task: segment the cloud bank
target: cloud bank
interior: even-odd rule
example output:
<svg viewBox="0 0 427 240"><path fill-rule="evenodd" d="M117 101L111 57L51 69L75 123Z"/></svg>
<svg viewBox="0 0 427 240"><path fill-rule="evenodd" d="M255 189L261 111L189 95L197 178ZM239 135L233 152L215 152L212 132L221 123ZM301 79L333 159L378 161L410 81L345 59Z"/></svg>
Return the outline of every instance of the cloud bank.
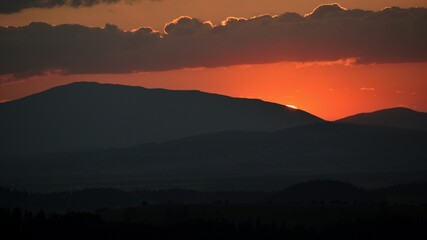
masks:
<svg viewBox="0 0 427 240"><path fill-rule="evenodd" d="M95 5L102 4L111 4L121 2L126 2L131 3L139 0L0 0L0 14L10 14L19 12L25 9L34 8L51 8L65 6L77 8L80 7L91 7Z"/></svg>
<svg viewBox="0 0 427 240"><path fill-rule="evenodd" d="M263 15L247 19L230 17L218 25L188 17L181 17L167 24L161 33L145 27L132 31L122 31L114 25L107 24L103 29L69 24L54 26L44 23L34 23L21 27L0 27L0 75L10 75L17 78L43 74L47 72L59 72L63 74L122 73L145 71L159 71L186 68L227 66L239 64L255 64L285 61L311 62L316 61L335 61L345 59L355 59L355 64L427 62L427 9L423 8L402 9L398 8L387 8L380 11L347 10L335 4L320 6L311 13L304 16L294 13L287 13L276 16Z"/></svg>

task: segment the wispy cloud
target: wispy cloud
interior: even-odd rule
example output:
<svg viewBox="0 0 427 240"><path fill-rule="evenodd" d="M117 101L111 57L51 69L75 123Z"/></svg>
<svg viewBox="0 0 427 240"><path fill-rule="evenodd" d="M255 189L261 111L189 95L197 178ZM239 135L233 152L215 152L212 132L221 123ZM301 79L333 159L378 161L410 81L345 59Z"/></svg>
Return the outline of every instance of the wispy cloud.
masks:
<svg viewBox="0 0 427 240"><path fill-rule="evenodd" d="M10 14L19 12L25 9L34 8L51 8L65 6L76 8L83 7L91 7L95 5L104 4L112 4L120 2L133 3L141 0L0 0L0 14Z"/></svg>
<svg viewBox="0 0 427 240"><path fill-rule="evenodd" d="M359 89L362 91L375 91L376 89L377 88L369 87L363 87Z"/></svg>

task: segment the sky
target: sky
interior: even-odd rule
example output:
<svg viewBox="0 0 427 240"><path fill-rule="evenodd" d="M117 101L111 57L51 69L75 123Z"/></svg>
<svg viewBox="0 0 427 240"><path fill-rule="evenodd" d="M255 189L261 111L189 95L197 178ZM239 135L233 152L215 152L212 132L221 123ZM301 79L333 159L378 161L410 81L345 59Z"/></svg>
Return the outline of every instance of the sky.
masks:
<svg viewBox="0 0 427 240"><path fill-rule="evenodd" d="M238 97L257 98L286 105L292 105L328 120L333 120L361 112L368 112L380 109L401 106L427 112L427 0L392 1L343 0L336 4L312 0L301 1L291 0L236 0L232 1L220 0L84 0L74 1L52 0L32 0L10 1L0 0L0 98L0 102L10 101L60 85L77 81L92 81L140 86L151 88L192 89Z"/></svg>

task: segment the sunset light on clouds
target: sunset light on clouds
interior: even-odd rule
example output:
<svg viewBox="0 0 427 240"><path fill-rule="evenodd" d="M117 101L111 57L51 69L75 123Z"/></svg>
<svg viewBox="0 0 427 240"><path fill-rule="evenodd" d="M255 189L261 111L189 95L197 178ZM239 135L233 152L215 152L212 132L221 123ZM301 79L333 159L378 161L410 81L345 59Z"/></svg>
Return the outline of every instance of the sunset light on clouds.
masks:
<svg viewBox="0 0 427 240"><path fill-rule="evenodd" d="M399 106L404 106L420 111L427 111L427 31L427 4L423 1L342 1L338 4L324 4L320 1L266 1L262 5L257 1L183 1L178 6L174 0L154 1L141 1L131 3L123 1L100 1L98 5L88 1L79 6L63 5L35 5L9 6L9 11L0 11L0 51L0 101L9 101L42 91L55 86L77 81L93 81L142 86L150 88L191 89L243 98L256 98L285 105L294 106L328 120L335 120L352 114ZM164 9L164 14L154 16L150 9ZM117 12L128 11L127 15L118 18ZM228 8L215 8L222 4ZM138 8L142 13L136 15Z"/></svg>

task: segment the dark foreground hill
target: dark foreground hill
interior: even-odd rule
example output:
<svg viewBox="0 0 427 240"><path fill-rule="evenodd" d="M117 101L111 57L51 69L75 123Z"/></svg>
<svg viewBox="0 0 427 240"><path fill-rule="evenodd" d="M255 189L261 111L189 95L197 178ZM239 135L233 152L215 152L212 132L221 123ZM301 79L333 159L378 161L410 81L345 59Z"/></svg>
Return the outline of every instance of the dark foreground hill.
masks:
<svg viewBox="0 0 427 240"><path fill-rule="evenodd" d="M319 178L328 178L366 185L388 185L414 181L425 180L427 171L427 132L386 127L331 123L320 123L311 125L291 128L275 132L256 133L235 131L201 135L160 143L146 144L129 148L79 152L71 152L43 155L4 158L0 163L0 183L8 185L12 184L43 185L56 184L61 188L82 184L86 186L108 186L131 187L140 186L153 188L176 187L226 189L279 189L285 183L292 183Z"/></svg>
<svg viewBox="0 0 427 240"><path fill-rule="evenodd" d="M277 204L287 203L292 204L321 204L367 203L372 204L380 203L421 205L427 203L427 182L415 183L372 189L366 189L344 182L329 180L314 180L296 184L279 191L202 191L183 189L139 190L126 191L112 188L103 188L85 189L70 191L48 192L43 193L9 189L0 187L0 208L12 208L19 207L25 209L37 211L41 209L52 211L94 211L107 208L123 208L159 204L266 204L270 203Z"/></svg>
<svg viewBox="0 0 427 240"><path fill-rule="evenodd" d="M199 134L229 130L262 131L272 131L322 121L322 120L304 111L291 109L281 105L252 99L242 99L194 91L177 91L94 83L82 82L57 87L22 99L0 104L0 156L11 155L53 152L114 147L125 147L144 143L162 141Z"/></svg>
<svg viewBox="0 0 427 240"><path fill-rule="evenodd" d="M400 107L396 108L385 109L369 113L362 113L351 116L338 120L337 122L358 124L373 125L395 127L408 129L427 130L427 113L422 112L418 112L407 108Z"/></svg>
<svg viewBox="0 0 427 240"><path fill-rule="evenodd" d="M41 211L33 212L17 208L13 209L0 209L0 223L2 223L2 235L9 239L59 239L71 240L98 239L118 240L137 239L187 240L203 239L209 240L222 239L226 240L289 239L326 239L330 240L353 239L375 240L380 239L427 239L427 234L425 230L427 223L426 206L349 205L299 205L249 204L233 205L229 204L189 205L166 205L148 205L116 210L106 210L95 213L54 213Z"/></svg>

